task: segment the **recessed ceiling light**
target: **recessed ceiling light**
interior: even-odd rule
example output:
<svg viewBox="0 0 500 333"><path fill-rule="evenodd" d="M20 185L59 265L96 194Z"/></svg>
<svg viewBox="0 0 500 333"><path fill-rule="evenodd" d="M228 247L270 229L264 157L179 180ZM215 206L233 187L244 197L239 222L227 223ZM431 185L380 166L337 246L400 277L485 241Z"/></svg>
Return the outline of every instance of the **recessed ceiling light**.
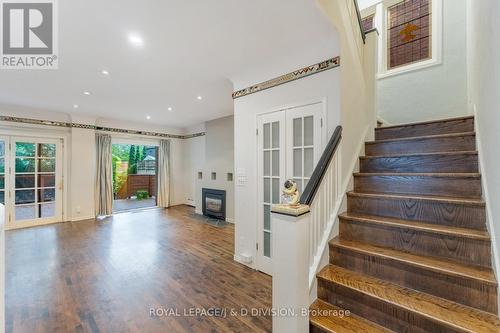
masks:
<svg viewBox="0 0 500 333"><path fill-rule="evenodd" d="M148 115L147 117L146 115L146 119L148 119L148 120L152 118Z"/></svg>
<svg viewBox="0 0 500 333"><path fill-rule="evenodd" d="M80 107L79 106L78 104L74 104L73 107L74 108L76 109Z"/></svg>
<svg viewBox="0 0 500 333"><path fill-rule="evenodd" d="M172 107L168 107L167 109L168 111L172 111L174 109Z"/></svg>
<svg viewBox="0 0 500 333"><path fill-rule="evenodd" d="M140 47L143 46L144 42L142 38L142 37L135 33L132 33L128 35L128 39L130 43L131 44L136 47Z"/></svg>
<svg viewBox="0 0 500 333"><path fill-rule="evenodd" d="M202 100L202 96L197 96L198 101L199 100Z"/></svg>
<svg viewBox="0 0 500 333"><path fill-rule="evenodd" d="M102 70L101 73L106 76L110 75L109 74L109 71L107 70Z"/></svg>
<svg viewBox="0 0 500 333"><path fill-rule="evenodd" d="M84 91L83 94L88 96L91 95L91 92L87 91Z"/></svg>

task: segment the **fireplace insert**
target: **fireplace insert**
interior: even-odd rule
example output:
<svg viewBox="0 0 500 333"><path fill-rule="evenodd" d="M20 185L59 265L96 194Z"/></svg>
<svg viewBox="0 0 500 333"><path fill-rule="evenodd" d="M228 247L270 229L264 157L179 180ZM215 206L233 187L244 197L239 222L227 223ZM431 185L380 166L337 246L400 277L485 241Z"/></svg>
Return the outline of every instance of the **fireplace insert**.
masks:
<svg viewBox="0 0 500 333"><path fill-rule="evenodd" d="M202 203L203 215L226 221L226 191L222 190L202 188Z"/></svg>

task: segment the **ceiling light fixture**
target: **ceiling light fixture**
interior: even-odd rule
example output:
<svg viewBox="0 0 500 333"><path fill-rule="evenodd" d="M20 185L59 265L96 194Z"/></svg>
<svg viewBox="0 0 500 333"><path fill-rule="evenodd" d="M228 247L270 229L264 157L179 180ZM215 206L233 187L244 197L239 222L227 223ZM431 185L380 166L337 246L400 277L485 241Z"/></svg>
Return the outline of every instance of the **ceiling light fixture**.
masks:
<svg viewBox="0 0 500 333"><path fill-rule="evenodd" d="M150 120L151 118L152 117L148 115L147 117L146 115L146 119Z"/></svg>
<svg viewBox="0 0 500 333"><path fill-rule="evenodd" d="M107 70L102 70L101 73L106 76L110 75L109 74L109 71Z"/></svg>
<svg viewBox="0 0 500 333"><path fill-rule="evenodd" d="M83 94L87 96L91 95L91 92L87 91L84 91Z"/></svg>
<svg viewBox="0 0 500 333"><path fill-rule="evenodd" d="M79 106L78 104L74 104L73 107L74 108L76 109L80 107Z"/></svg>
<svg viewBox="0 0 500 333"><path fill-rule="evenodd" d="M130 43L131 44L136 47L142 47L144 43L142 37L137 34L133 33L132 33L128 35L128 39Z"/></svg>
<svg viewBox="0 0 500 333"><path fill-rule="evenodd" d="M168 111L172 111L174 109L172 107L168 107L167 109Z"/></svg>
<svg viewBox="0 0 500 333"><path fill-rule="evenodd" d="M198 101L199 100L202 100L202 96L197 96Z"/></svg>

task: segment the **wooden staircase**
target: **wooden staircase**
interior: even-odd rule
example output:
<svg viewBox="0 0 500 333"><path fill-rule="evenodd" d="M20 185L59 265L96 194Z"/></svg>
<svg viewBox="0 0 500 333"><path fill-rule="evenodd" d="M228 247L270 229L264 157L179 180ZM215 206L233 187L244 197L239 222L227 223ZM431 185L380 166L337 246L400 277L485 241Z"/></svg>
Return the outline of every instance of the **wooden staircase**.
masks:
<svg viewBox="0 0 500 333"><path fill-rule="evenodd" d="M318 300L311 305L310 325L313 332L500 332L500 322L498 318L497 283L492 269L491 242L486 226L485 204L482 198L481 176L478 167L473 116L454 119L388 127L376 128L376 141L366 143L366 156L360 158L360 173L354 174L354 191L347 194L348 211L340 215L339 237L330 242L330 264L318 274ZM351 316L339 316L341 309L350 311Z"/></svg>

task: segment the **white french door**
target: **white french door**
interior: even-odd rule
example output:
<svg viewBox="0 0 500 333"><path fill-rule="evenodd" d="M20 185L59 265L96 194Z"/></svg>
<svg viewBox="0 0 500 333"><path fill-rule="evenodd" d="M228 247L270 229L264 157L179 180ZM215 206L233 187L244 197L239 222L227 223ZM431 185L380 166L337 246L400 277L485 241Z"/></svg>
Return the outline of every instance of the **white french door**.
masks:
<svg viewBox="0 0 500 333"><path fill-rule="evenodd" d="M259 204L258 211L259 216L257 248L257 261L258 269L268 274L272 273L272 262L271 243L272 235L270 214L272 204L280 203L281 187L284 181L285 169L285 122L286 118L285 111L280 111L259 117L258 123L259 171L259 190L258 200Z"/></svg>
<svg viewBox="0 0 500 333"><path fill-rule="evenodd" d="M272 241L275 236L271 227L271 206L281 202L281 190L286 179L293 179L297 182L300 193L304 189L320 157L323 144L322 117L323 113L323 103L317 103L262 115L258 117L258 189L257 252L256 265L259 270L272 276Z"/></svg>
<svg viewBox="0 0 500 333"><path fill-rule="evenodd" d="M62 143L60 139L35 138L31 137L9 137L2 140L4 153L0 158L0 163L3 162L4 168L0 165L0 171L4 181L2 194L6 208L7 228L19 228L57 222L62 221L62 189L63 185L62 172Z"/></svg>
<svg viewBox="0 0 500 333"><path fill-rule="evenodd" d="M304 190L321 155L322 138L323 134L321 130L323 103L314 104L295 108L287 111L287 148L286 179L293 179L297 184L300 194Z"/></svg>

